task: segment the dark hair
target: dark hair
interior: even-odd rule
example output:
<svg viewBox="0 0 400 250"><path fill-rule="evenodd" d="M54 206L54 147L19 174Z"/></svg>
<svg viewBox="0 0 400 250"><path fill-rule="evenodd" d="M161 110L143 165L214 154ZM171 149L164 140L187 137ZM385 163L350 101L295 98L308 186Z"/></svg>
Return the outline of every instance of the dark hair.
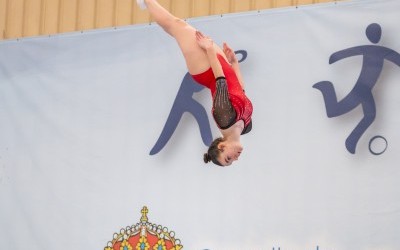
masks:
<svg viewBox="0 0 400 250"><path fill-rule="evenodd" d="M221 137L219 137L212 142L208 149L207 153L204 153L203 159L205 163L207 163L211 161L215 164L221 166L223 165L217 161L217 159L221 151L218 147L219 143L223 142L225 140Z"/></svg>

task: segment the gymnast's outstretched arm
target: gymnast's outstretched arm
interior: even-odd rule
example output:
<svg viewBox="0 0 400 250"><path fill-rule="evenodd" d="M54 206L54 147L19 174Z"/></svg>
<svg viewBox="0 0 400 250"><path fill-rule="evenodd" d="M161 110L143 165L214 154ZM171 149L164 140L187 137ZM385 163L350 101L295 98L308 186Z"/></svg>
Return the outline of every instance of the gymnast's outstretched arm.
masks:
<svg viewBox="0 0 400 250"><path fill-rule="evenodd" d="M227 59L234 71L237 77L242 88L243 90L245 86L240 69L239 64L239 63L235 54L235 53L227 43L224 43L223 46L223 51Z"/></svg>

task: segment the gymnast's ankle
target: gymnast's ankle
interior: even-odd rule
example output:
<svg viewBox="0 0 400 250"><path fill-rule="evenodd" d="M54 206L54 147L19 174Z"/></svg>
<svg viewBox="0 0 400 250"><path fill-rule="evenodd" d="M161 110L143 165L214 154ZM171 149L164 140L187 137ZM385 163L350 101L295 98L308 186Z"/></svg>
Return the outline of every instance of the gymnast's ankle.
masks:
<svg viewBox="0 0 400 250"><path fill-rule="evenodd" d="M144 0L136 0L138 6L143 10L147 8L146 1Z"/></svg>

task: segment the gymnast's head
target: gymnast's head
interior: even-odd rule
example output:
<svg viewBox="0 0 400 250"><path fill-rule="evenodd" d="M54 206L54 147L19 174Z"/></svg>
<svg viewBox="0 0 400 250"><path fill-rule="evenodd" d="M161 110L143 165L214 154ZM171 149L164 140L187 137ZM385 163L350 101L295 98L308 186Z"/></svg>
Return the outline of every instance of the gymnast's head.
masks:
<svg viewBox="0 0 400 250"><path fill-rule="evenodd" d="M229 166L235 161L238 160L239 157L243 149L242 145L240 143L236 142L232 142L228 141L221 137L214 140L209 147L208 151L204 155L203 159L205 163L207 163L211 161L215 164L222 167Z"/></svg>

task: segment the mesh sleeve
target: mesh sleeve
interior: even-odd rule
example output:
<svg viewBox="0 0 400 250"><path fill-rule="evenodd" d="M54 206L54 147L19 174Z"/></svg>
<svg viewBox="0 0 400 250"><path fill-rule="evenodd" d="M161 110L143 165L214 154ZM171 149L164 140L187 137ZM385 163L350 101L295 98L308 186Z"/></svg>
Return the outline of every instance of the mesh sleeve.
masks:
<svg viewBox="0 0 400 250"><path fill-rule="evenodd" d="M229 95L228 90L226 79L224 77L220 77L216 79L216 90L215 94L213 98L213 116L216 122L222 130L228 128L235 123L236 117L236 112L231 103L229 99Z"/></svg>

